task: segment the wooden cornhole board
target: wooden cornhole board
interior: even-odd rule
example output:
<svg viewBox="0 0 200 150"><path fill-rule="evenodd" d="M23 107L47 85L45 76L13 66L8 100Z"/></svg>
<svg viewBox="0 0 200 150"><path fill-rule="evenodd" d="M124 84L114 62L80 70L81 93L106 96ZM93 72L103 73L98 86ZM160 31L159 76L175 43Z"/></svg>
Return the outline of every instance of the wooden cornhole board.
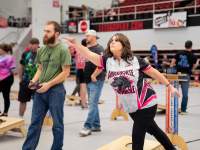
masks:
<svg viewBox="0 0 200 150"><path fill-rule="evenodd" d="M17 100L18 98L18 91L12 90L10 94L10 99L13 100Z"/></svg>
<svg viewBox="0 0 200 150"><path fill-rule="evenodd" d="M81 100L79 96L69 96L68 94L67 98L67 102L65 103L69 106L73 106L78 105L80 104L80 100Z"/></svg>
<svg viewBox="0 0 200 150"><path fill-rule="evenodd" d="M21 133L22 137L25 137L26 133L24 126L25 126L25 121L23 119L8 117L0 117L0 119L5 120L5 122L0 123L0 135L4 135L8 132L10 131L17 132Z"/></svg>
<svg viewBox="0 0 200 150"><path fill-rule="evenodd" d="M132 150L131 145L130 145L132 142L132 138L129 136L124 136L106 145L101 147L102 148L96 149L99 150ZM164 149L157 141L151 140L145 140L144 146L144 150L164 150Z"/></svg>
<svg viewBox="0 0 200 150"><path fill-rule="evenodd" d="M44 118L43 125L46 126L53 126L53 121L51 116L47 116Z"/></svg>
<svg viewBox="0 0 200 150"><path fill-rule="evenodd" d="M120 109L114 109L111 115L111 120L117 120L118 117L123 117L125 121L128 121L128 114Z"/></svg>

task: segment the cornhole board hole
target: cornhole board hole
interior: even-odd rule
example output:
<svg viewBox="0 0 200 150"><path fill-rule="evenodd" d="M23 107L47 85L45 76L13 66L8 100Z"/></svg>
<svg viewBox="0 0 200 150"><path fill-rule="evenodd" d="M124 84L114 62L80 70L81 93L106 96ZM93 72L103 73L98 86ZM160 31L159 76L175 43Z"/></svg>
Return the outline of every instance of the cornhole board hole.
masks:
<svg viewBox="0 0 200 150"><path fill-rule="evenodd" d="M132 142L132 138L129 136L124 136L106 145L101 147L102 148L96 149L99 150L132 150L131 144ZM152 140L145 140L144 146L144 150L164 150L164 149L160 144L159 142Z"/></svg>
<svg viewBox="0 0 200 150"><path fill-rule="evenodd" d="M68 94L67 98L67 102L65 103L69 106L73 106L78 105L80 104L80 100L81 100L79 96L69 96Z"/></svg>
<svg viewBox="0 0 200 150"><path fill-rule="evenodd" d="M25 125L25 121L23 119L8 117L0 117L1 121L2 120L4 121L0 123L0 135L4 135L8 132L10 131L14 132L18 132L21 133L22 137L25 137L26 133L26 131L24 127Z"/></svg>

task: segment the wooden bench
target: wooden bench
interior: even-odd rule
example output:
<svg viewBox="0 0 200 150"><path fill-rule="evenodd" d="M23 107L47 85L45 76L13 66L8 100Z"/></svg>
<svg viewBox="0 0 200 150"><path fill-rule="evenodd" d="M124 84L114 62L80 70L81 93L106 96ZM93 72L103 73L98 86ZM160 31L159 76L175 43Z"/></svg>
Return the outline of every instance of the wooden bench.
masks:
<svg viewBox="0 0 200 150"><path fill-rule="evenodd" d="M0 118L2 122L0 124L0 135L5 135L7 132L11 131L13 132L17 132L21 133L22 137L25 137L26 133L26 131L24 127L25 126L25 122L24 120L19 118L5 117L0 117Z"/></svg>

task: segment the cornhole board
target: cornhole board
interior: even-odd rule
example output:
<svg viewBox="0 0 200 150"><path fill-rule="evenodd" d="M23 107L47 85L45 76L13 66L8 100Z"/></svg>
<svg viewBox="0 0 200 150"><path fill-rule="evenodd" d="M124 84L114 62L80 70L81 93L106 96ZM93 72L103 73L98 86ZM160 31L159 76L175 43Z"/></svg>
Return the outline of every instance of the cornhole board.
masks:
<svg viewBox="0 0 200 150"><path fill-rule="evenodd" d="M129 136L122 136L122 137L110 143L105 145L98 149L96 150L132 150L131 144L132 142L132 138ZM164 150L164 149L160 144L159 142L152 140L145 140L144 146L144 150Z"/></svg>
<svg viewBox="0 0 200 150"><path fill-rule="evenodd" d="M51 116L47 116L44 118L43 125L46 126L53 126L53 121Z"/></svg>
<svg viewBox="0 0 200 150"><path fill-rule="evenodd" d="M18 91L12 90L10 94L10 99L13 100L17 100L18 98Z"/></svg>
<svg viewBox="0 0 200 150"><path fill-rule="evenodd" d="M128 114L125 112L124 111L120 104L119 103L119 98L117 94L116 95L116 105L112 112L111 116L111 120L117 120L118 117L123 117L125 121L128 121Z"/></svg>
<svg viewBox="0 0 200 150"><path fill-rule="evenodd" d="M125 121L128 121L128 114L122 110L117 108L115 109L114 109L111 115L111 120L117 120L118 117L123 117Z"/></svg>
<svg viewBox="0 0 200 150"><path fill-rule="evenodd" d="M0 117L0 119L4 120L6 122L2 122L0 125L0 135L4 135L8 132L10 131L17 132L21 133L22 137L25 137L26 133L26 131L24 127L25 126L25 122L24 119L17 118L7 117Z"/></svg>
<svg viewBox="0 0 200 150"><path fill-rule="evenodd" d="M73 106L78 105L80 104L80 100L81 100L79 96L69 96L68 94L67 98L67 102L65 103L69 106Z"/></svg>
<svg viewBox="0 0 200 150"><path fill-rule="evenodd" d="M53 126L53 121L50 111L48 111L45 117L43 122L43 126Z"/></svg>

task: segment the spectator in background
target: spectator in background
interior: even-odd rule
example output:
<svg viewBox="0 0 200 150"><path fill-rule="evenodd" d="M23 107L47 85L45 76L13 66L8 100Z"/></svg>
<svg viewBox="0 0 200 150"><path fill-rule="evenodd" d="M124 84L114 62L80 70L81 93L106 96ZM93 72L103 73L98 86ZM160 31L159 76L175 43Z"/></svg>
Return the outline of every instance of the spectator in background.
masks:
<svg viewBox="0 0 200 150"><path fill-rule="evenodd" d="M181 114L187 114L188 95L188 94L190 78L192 73L192 69L195 68L196 61L196 57L192 51L192 45L193 45L192 41L189 40L185 42L185 50L178 52L172 60L171 65L171 67L176 66L177 73L178 72L179 72L183 74L187 74L186 75L184 79L187 81L180 81L180 83L182 91L182 97L181 110Z"/></svg>
<svg viewBox="0 0 200 150"><path fill-rule="evenodd" d="M34 93L34 91L28 88L29 83L31 79L32 79L35 74L37 70L37 67L35 63L36 53L37 55L37 50L39 47L39 40L36 38L32 38L29 43L29 50L24 52L21 57L19 69L19 89L18 100L20 103L19 112L19 116L22 117L23 117L26 110L26 106L27 102L29 102Z"/></svg>
<svg viewBox="0 0 200 150"><path fill-rule="evenodd" d="M108 20L109 21L116 21L117 19L116 13L117 14L114 9L111 8L108 12L107 14L108 18L107 16Z"/></svg>
<svg viewBox="0 0 200 150"><path fill-rule="evenodd" d="M100 69L90 61L86 61L84 73L85 73L85 81L87 85L88 97L89 106L89 110L87 118L84 124L84 128L80 131L80 136L84 137L89 135L93 132L100 132L101 130L100 119L98 105L99 100L103 86L105 78L106 73ZM86 34L87 47L93 52L99 54L103 54L103 52L104 50L102 46L97 43L97 38L98 40L97 34L95 30L89 30Z"/></svg>
<svg viewBox="0 0 200 150"><path fill-rule="evenodd" d="M16 67L15 58L11 55L12 51L12 47L7 44L0 44L0 92L2 92L4 100L4 110L2 114L0 114L0 116L8 116L8 113L10 105L10 95L11 87L14 81L14 70Z"/></svg>
<svg viewBox="0 0 200 150"><path fill-rule="evenodd" d="M75 59L76 61L77 77L78 81L80 85L80 91L81 105L83 109L86 108L87 108L87 101L86 96L87 94L86 85L84 72L85 64L85 58L81 56L79 52L76 51ZM87 46L86 39L83 39L81 43L83 46Z"/></svg>
<svg viewBox="0 0 200 150"><path fill-rule="evenodd" d="M161 67L162 65L162 69L164 73L167 73L167 70L170 66L170 61L165 53L163 56Z"/></svg>
<svg viewBox="0 0 200 150"><path fill-rule="evenodd" d="M70 47L69 48L71 52L71 54L75 55L76 72L76 86L71 96L75 96L76 94L77 93L78 93L81 99L81 107L84 108L82 109L87 108L87 101L86 97L87 93L85 79L84 73L85 63L85 58L80 55L74 48ZM83 39L81 43L83 46L87 46L86 39Z"/></svg>
<svg viewBox="0 0 200 150"><path fill-rule="evenodd" d="M78 92L79 97L80 95L80 85L78 81L78 79L76 76L76 85L70 97L70 99L73 99L73 95L74 97ZM73 57L72 61L75 59L76 51L73 47L68 47L69 50L71 54L72 59ZM75 63L76 63L76 62L75 61ZM77 70L76 71L77 73Z"/></svg>

